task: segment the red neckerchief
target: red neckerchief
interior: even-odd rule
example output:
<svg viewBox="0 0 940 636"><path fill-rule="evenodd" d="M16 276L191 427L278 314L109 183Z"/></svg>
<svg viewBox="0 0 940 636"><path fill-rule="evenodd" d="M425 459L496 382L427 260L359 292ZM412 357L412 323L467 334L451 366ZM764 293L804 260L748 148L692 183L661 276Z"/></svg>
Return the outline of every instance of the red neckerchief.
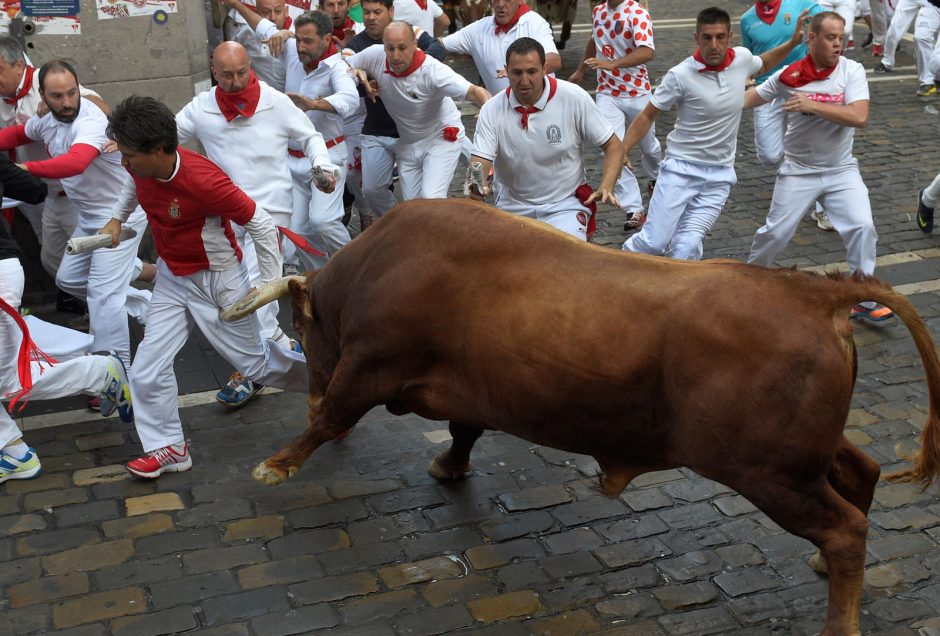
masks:
<svg viewBox="0 0 940 636"><path fill-rule="evenodd" d="M422 11L426 11L428 7L427 0L415 0L416 3Z"/></svg>
<svg viewBox="0 0 940 636"><path fill-rule="evenodd" d="M520 106L513 108L517 112L521 114L521 127L527 131L529 115L539 111L541 109L533 105L529 106ZM557 90L557 82L554 77L548 76L547 79L549 83L549 94L545 104L553 98ZM510 94L510 88L506 88L507 99Z"/></svg>
<svg viewBox="0 0 940 636"><path fill-rule="evenodd" d="M250 70L250 78L246 87L240 91L231 93L222 91L220 87L216 87L215 97L220 109L227 122L230 122L240 115L249 119L254 114L260 99L260 84L254 72Z"/></svg>
<svg viewBox="0 0 940 636"><path fill-rule="evenodd" d="M393 71L390 66L386 58L385 70L384 73L393 76L391 77L401 78L410 75L422 65L426 58L425 52L419 49L416 49L411 64L400 74Z"/></svg>
<svg viewBox="0 0 940 636"><path fill-rule="evenodd" d="M824 80L830 76L838 66L838 64L818 71L809 53L807 56L797 61L786 67L782 72L779 79L780 82L792 88L798 88L812 82Z"/></svg>
<svg viewBox="0 0 940 636"><path fill-rule="evenodd" d="M22 331L23 337L17 358L17 371L20 390L9 395L10 399L8 409L11 414L15 405L21 398L25 401L20 405L20 411L24 408L33 384L32 380L31 365L32 358L36 356L41 374L43 370L42 363L43 361L51 365L57 363L54 359L42 352L31 338L27 325L17 310L7 303L4 299L0 297L0 311L8 314Z"/></svg>
<svg viewBox="0 0 940 636"><path fill-rule="evenodd" d="M329 45L319 59L312 63L304 66L305 71L309 73L316 69L322 61L335 54L338 50L335 42L331 38Z"/></svg>
<svg viewBox="0 0 940 636"><path fill-rule="evenodd" d="M333 36L342 41L344 39L346 30L353 30L355 25L355 21L347 15L345 22L339 27L334 28L332 32Z"/></svg>
<svg viewBox="0 0 940 636"><path fill-rule="evenodd" d="M28 94L31 88L33 81L33 75L34 67L30 66L26 66L23 79L22 86L12 98L4 98L4 102L9 105L15 105L17 102Z"/></svg>
<svg viewBox="0 0 940 636"><path fill-rule="evenodd" d="M721 72L730 66L735 57L735 52L733 48L729 47L726 51L725 59L718 66L709 66L702 56L700 49L696 49L693 55L694 60L704 65L704 68L698 70L699 73L710 72Z"/></svg>
<svg viewBox="0 0 940 636"><path fill-rule="evenodd" d="M782 0L769 0L769 2L765 3L758 0L755 4L755 10L757 15L761 20L769 25L772 25L781 6Z"/></svg>
<svg viewBox="0 0 940 636"><path fill-rule="evenodd" d="M494 20L495 26L495 34L498 35L502 32L507 34L516 24L521 17L523 15L531 10L529 6L524 1L505 25L502 25Z"/></svg>

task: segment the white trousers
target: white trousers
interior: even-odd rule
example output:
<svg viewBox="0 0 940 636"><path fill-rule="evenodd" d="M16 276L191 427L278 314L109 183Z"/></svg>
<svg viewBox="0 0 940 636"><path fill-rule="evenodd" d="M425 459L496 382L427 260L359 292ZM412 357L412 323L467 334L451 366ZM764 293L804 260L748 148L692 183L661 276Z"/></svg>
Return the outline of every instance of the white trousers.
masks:
<svg viewBox="0 0 940 636"><path fill-rule="evenodd" d="M495 202L495 206L505 211L529 218L541 221L583 241L587 241L586 234L587 222L590 216L590 211L573 195L554 203L537 206L512 199L508 194L505 188L502 188Z"/></svg>
<svg viewBox="0 0 940 636"><path fill-rule="evenodd" d="M932 67L931 62L940 31L940 9L932 5L920 9L917 15L914 34L916 63L920 85L933 84L935 80L940 78Z"/></svg>
<svg viewBox="0 0 940 636"><path fill-rule="evenodd" d="M640 231L629 238L623 245L623 250L682 259L699 260L703 254L703 238L717 219L736 181L736 174L732 166L713 166L666 157L662 162L660 173L649 207L647 220Z"/></svg>
<svg viewBox="0 0 940 636"><path fill-rule="evenodd" d="M98 392L104 385L108 373L104 356L81 356L55 365L42 364L42 370L36 362L31 365L32 387L28 399L53 399L85 393L90 395ZM0 398L21 389L17 373L17 361L22 339L22 332L11 316L0 310ZM25 277L19 259L0 259L0 298L17 310L21 303ZM0 404L0 449L21 437L20 431L4 406ZM36 342L42 350L43 343Z"/></svg>
<svg viewBox="0 0 940 636"><path fill-rule="evenodd" d="M370 135L363 135L361 140L362 174L362 191L368 205L377 219L397 204L397 200L393 191L388 188L392 183L392 179L395 162L395 149L398 141L396 138Z"/></svg>
<svg viewBox="0 0 940 636"><path fill-rule="evenodd" d="M134 400L135 425L146 453L185 440L178 408L178 389L173 367L175 356L184 345L194 325L198 327L215 350L227 361L251 380L286 390L305 392L307 388L307 373L304 356L260 337L260 327L257 316L251 315L233 322L222 322L218 312L240 299L250 288L247 271L242 264L225 271L202 271L181 278L172 274L161 258L157 260L158 276L151 303L146 335L139 348L132 368L131 387Z"/></svg>
<svg viewBox="0 0 940 636"><path fill-rule="evenodd" d="M783 144L787 123L786 114L783 110L784 98L778 97L753 109L755 144L757 159L761 164L770 165L777 165L783 157L784 152Z"/></svg>
<svg viewBox="0 0 940 636"><path fill-rule="evenodd" d="M363 195L362 184L363 177L362 172L362 152L361 150L362 134L346 134L345 144L347 149L346 166L346 186L354 198L354 205L359 211L360 215L364 214L369 215L371 211Z"/></svg>
<svg viewBox="0 0 940 636"><path fill-rule="evenodd" d="M853 30L856 13L856 0L817 0L817 4L824 9L838 13L845 21L844 45L848 46L849 41L853 40Z"/></svg>
<svg viewBox="0 0 940 636"><path fill-rule="evenodd" d="M903 36L909 29L914 22L920 9L926 6L931 6L927 0L898 0L894 13L887 28L884 44L884 54L881 63L889 69L894 67L896 50Z"/></svg>
<svg viewBox="0 0 940 636"><path fill-rule="evenodd" d="M622 140L627 127L643 110L650 99L650 95L643 95L635 98L625 97L613 97L607 94L597 93L595 99L597 107L610 123L618 137ZM615 195L619 201L623 210L628 214L642 212L643 208L641 193L635 176L625 165L615 188ZM655 123L638 144L641 154L641 166L648 179L655 181L658 177L662 155L660 143L655 136Z"/></svg>
<svg viewBox="0 0 940 636"><path fill-rule="evenodd" d="M938 173L930 184L924 190L921 198L926 207L935 208L940 200L940 173Z"/></svg>
<svg viewBox="0 0 940 636"><path fill-rule="evenodd" d="M445 140L439 132L425 139L412 143L407 143L400 139L397 141L394 152L398 162L401 192L404 200L420 198L446 198L459 160L465 137L462 125L457 140L453 142Z"/></svg>
<svg viewBox="0 0 940 636"><path fill-rule="evenodd" d="M842 239L847 251L847 261L852 271L870 275L874 272L876 253L877 234L874 227L867 186L863 182L856 163L833 169L797 169L789 161L784 161L777 178L766 222L755 235L747 262L769 267L794 236L805 210L814 200L819 200L826 210L830 221Z"/></svg>
<svg viewBox="0 0 940 636"><path fill-rule="evenodd" d="M63 291L86 301L88 305L90 327L95 339L93 347L97 351L115 351L125 360L130 360L127 297L139 245L147 225L146 217L142 209L138 207L124 224L138 232L134 238L120 243L116 248L104 248L80 254L63 256L56 277L56 285ZM99 220L85 221L81 219L72 236L88 236L96 234L104 224Z"/></svg>
<svg viewBox="0 0 940 636"><path fill-rule="evenodd" d="M329 150L331 162L340 168L340 175L336 182L335 190L328 194L320 191L313 185L310 173L310 161L306 158L288 157L293 183L293 201L294 207L290 229L304 237L316 248L328 256L324 257L315 256L299 249L295 253L304 269L322 269L329 257L350 241L349 232L343 224L344 209L343 204L343 193L346 176L345 162L346 156L345 143L335 145Z"/></svg>

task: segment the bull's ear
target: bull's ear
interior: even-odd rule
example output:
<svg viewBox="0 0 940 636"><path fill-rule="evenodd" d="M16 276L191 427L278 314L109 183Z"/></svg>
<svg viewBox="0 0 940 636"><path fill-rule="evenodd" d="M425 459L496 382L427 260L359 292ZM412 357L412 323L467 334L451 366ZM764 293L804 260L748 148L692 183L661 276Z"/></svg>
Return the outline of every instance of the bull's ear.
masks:
<svg viewBox="0 0 940 636"><path fill-rule="evenodd" d="M293 277L288 283L288 289L293 311L295 315L302 315L305 320L312 320L312 310L306 282Z"/></svg>

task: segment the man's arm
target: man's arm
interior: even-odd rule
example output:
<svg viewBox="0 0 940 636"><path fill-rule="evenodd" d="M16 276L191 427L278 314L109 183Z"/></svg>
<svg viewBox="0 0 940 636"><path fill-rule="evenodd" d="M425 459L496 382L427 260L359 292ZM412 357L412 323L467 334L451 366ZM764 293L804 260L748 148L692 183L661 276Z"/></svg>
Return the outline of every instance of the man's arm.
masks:
<svg viewBox="0 0 940 636"><path fill-rule="evenodd" d="M762 67L755 75L774 69L781 64L792 51L798 45L803 41L804 33L804 28L810 20L808 8L799 15L793 34L787 42L775 48L760 55L763 64Z"/></svg>
<svg viewBox="0 0 940 636"><path fill-rule="evenodd" d="M560 55L557 53L546 53L545 72L547 73L554 73L560 70L562 66L562 61Z"/></svg>
<svg viewBox="0 0 940 636"><path fill-rule="evenodd" d="M869 113L869 100L859 100L846 105L820 103L809 99L805 94L795 93L784 104L782 109L786 112L796 112L817 116L842 126L864 128L867 124Z"/></svg>
<svg viewBox="0 0 940 636"><path fill-rule="evenodd" d="M121 228L122 223L128 219L130 215L139 205L136 193L136 185L132 177L128 174L123 182L121 191L117 202L112 210L112 219L104 226L99 230L98 234L106 234L110 235L112 239L112 243L111 247L116 247L119 243Z"/></svg>
<svg viewBox="0 0 940 636"><path fill-rule="evenodd" d="M267 20L239 0L224 0L225 4L240 14L246 21L249 27L260 42L268 45L271 55L282 59L284 63L283 55L287 50L286 41L294 36L290 30L279 30L271 21ZM259 25L263 28L259 31Z"/></svg>
<svg viewBox="0 0 940 636"><path fill-rule="evenodd" d="M477 85L471 85L466 94L466 99L473 102L478 106L482 107L492 96L487 89Z"/></svg>
<svg viewBox="0 0 940 636"><path fill-rule="evenodd" d="M447 51L441 39L435 39L425 32L421 32L417 39L418 47L424 51L428 55L442 62L447 54Z"/></svg>
<svg viewBox="0 0 940 636"><path fill-rule="evenodd" d="M450 18L443 12L434 18L433 27L435 37L439 37L443 35L450 25Z"/></svg>
<svg viewBox="0 0 940 636"><path fill-rule="evenodd" d="M626 156L632 149L649 131L657 118L662 111L653 106L652 103L647 103L644 109L632 122L626 132L622 144L623 155Z"/></svg>
<svg viewBox="0 0 940 636"><path fill-rule="evenodd" d="M584 72L588 68L586 60L596 58L596 44L593 37L589 38L585 47L585 51L582 59L574 73L570 74L568 81L574 83L579 83L583 80Z"/></svg>
<svg viewBox="0 0 940 636"><path fill-rule="evenodd" d="M748 88L745 94L744 104L743 109L748 109L765 104L769 101L765 99L758 93L757 88L752 86L753 87Z"/></svg>
<svg viewBox="0 0 940 636"><path fill-rule="evenodd" d="M10 198L30 204L38 204L46 198L48 187L42 180L17 167L5 154L0 154L0 181L3 187L3 194Z"/></svg>
<svg viewBox="0 0 940 636"><path fill-rule="evenodd" d="M278 238L277 227L270 216L261 206L256 203L255 212L249 221L242 226L251 237L255 247L260 273L261 283L265 284L281 276L283 267Z"/></svg>
<svg viewBox="0 0 940 636"><path fill-rule="evenodd" d="M258 24L262 21L262 16L245 5L239 0L224 0L225 5L234 10L245 20L252 31L256 31Z"/></svg>
<svg viewBox="0 0 940 636"><path fill-rule="evenodd" d="M620 58L613 60L606 60L594 57L588 58L584 60L584 64L595 70L600 69L610 71L622 68L628 68L647 63L655 57L655 52L652 48L645 46L639 46L632 52Z"/></svg>
<svg viewBox="0 0 940 636"><path fill-rule="evenodd" d="M603 145L604 156L602 176L598 188L591 194L586 203L590 203L598 200L603 203L610 203L614 205L620 205L614 193L614 188L623 168L623 159L624 155L622 143L615 133Z"/></svg>

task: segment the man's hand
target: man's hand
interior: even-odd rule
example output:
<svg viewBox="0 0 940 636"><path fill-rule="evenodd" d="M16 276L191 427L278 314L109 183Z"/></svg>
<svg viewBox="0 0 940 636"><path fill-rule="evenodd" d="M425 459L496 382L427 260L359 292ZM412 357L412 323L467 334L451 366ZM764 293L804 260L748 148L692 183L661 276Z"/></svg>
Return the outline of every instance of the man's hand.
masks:
<svg viewBox="0 0 940 636"><path fill-rule="evenodd" d="M333 41L339 49L345 48L348 43L356 34L353 29L343 29L343 38L337 38L336 36L332 36Z"/></svg>
<svg viewBox="0 0 940 636"><path fill-rule="evenodd" d="M279 57L283 51L286 42L293 34L288 30L279 30L268 39L261 42L267 45L272 56Z"/></svg>
<svg viewBox="0 0 940 636"><path fill-rule="evenodd" d="M791 37L791 43L795 46L801 43L804 38L804 28L808 25L812 18L809 15L809 9L805 9L800 15L796 22L796 26L793 34Z"/></svg>
<svg viewBox="0 0 940 636"><path fill-rule="evenodd" d="M590 195L585 203L587 205L593 202L597 201L601 203L607 203L620 208L620 204L613 191L605 188L599 188Z"/></svg>
<svg viewBox="0 0 940 636"><path fill-rule="evenodd" d="M112 240L111 247L115 247L119 244L119 240L122 224L119 219L112 218L104 227L99 230L98 234L103 234L110 235Z"/></svg>
<svg viewBox="0 0 940 636"><path fill-rule="evenodd" d="M599 69L609 71L615 70L617 68L614 60L607 60L593 57L584 60L584 64L595 70Z"/></svg>
<svg viewBox="0 0 940 636"><path fill-rule="evenodd" d="M37 116L41 118L46 115L49 111L48 105L46 104L45 100L41 98L37 106Z"/></svg>
<svg viewBox="0 0 940 636"><path fill-rule="evenodd" d="M15 163L16 167L24 171L29 172L25 164L23 163Z"/></svg>
<svg viewBox="0 0 940 636"><path fill-rule="evenodd" d="M807 114L815 114L817 103L809 98L805 95L800 93L795 93L783 103L783 110L786 112L797 112Z"/></svg>
<svg viewBox="0 0 940 636"><path fill-rule="evenodd" d="M504 66L496 71L496 78L499 79L506 78L507 76L506 70Z"/></svg>
<svg viewBox="0 0 940 636"><path fill-rule="evenodd" d="M575 84L579 84L583 80L585 69L585 64L580 64L574 72L569 76L568 81Z"/></svg>
<svg viewBox="0 0 940 636"><path fill-rule="evenodd" d="M287 95L298 108L304 111L316 110L315 106L312 100L305 96L297 93L287 93Z"/></svg>

